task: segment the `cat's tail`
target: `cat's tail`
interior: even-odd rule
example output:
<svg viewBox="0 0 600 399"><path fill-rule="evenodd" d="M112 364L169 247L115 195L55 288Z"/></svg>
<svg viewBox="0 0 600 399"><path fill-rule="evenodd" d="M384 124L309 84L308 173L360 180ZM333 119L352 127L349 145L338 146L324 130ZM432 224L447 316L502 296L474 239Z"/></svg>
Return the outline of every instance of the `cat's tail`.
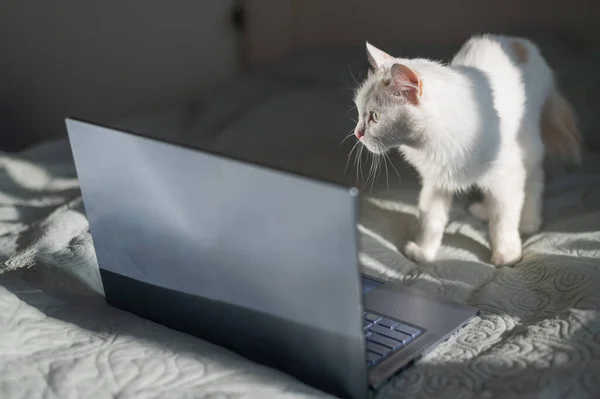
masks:
<svg viewBox="0 0 600 399"><path fill-rule="evenodd" d="M550 94L543 108L541 118L541 132L542 140L547 151L550 156L559 158L565 161L571 161L578 165L581 165L582 149L582 139L577 124L575 113L571 105L568 101L560 92L555 81Z"/></svg>

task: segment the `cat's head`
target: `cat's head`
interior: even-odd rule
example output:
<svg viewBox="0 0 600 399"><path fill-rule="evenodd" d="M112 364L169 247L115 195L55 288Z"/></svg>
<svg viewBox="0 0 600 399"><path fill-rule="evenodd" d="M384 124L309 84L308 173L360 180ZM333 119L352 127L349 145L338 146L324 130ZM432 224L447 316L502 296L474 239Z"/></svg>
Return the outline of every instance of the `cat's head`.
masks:
<svg viewBox="0 0 600 399"><path fill-rule="evenodd" d="M397 59L367 43L367 51L369 62L372 68L367 77L357 90L354 99L358 113L358 121L354 131L356 137L370 151L377 154L383 153L389 149L403 144L414 145L419 142L423 116L420 107L423 91L423 82L417 73Z"/></svg>

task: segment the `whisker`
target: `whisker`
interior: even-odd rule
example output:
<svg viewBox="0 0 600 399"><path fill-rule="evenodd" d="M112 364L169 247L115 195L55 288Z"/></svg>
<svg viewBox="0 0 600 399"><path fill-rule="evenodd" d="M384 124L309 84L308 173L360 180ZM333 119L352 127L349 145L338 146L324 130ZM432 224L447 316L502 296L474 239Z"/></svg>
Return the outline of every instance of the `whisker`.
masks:
<svg viewBox="0 0 600 399"><path fill-rule="evenodd" d="M401 178L401 177L397 169L394 165L393 162L389 156L390 155L386 153L386 156L389 161L390 164L396 173L399 178Z"/></svg>
<svg viewBox="0 0 600 399"><path fill-rule="evenodd" d="M358 184L359 180L359 167L360 169L359 163L359 159L361 150L359 147L359 149L355 154L355 158L354 162L356 173L356 181Z"/></svg>
<svg viewBox="0 0 600 399"><path fill-rule="evenodd" d="M364 188L368 182L370 178L372 167L372 162L371 151L367 152L367 162L370 162L368 171L366 179L362 179L363 187Z"/></svg>
<svg viewBox="0 0 600 399"><path fill-rule="evenodd" d="M373 174L374 176L375 166L376 168L375 163L376 155L373 155L371 161L371 166L369 170L369 174L367 178L366 184L368 184L369 180L370 180L373 182L372 177ZM369 191L369 193L372 193L373 185L373 184L372 182Z"/></svg>
<svg viewBox="0 0 600 399"><path fill-rule="evenodd" d="M359 157L358 156L362 150L362 147L356 152L355 156L356 154L354 162L355 167L359 167L358 166Z"/></svg>
<svg viewBox="0 0 600 399"><path fill-rule="evenodd" d="M361 142L357 141L352 148L349 153L347 159L346 165L344 171L344 175L346 174L349 164L351 158L353 153L357 147L359 143Z"/></svg>
<svg viewBox="0 0 600 399"><path fill-rule="evenodd" d="M355 76L354 75L351 69L351 66L349 62L348 65L348 69L349 71L351 76L356 84L357 85L359 85L359 83Z"/></svg>
<svg viewBox="0 0 600 399"><path fill-rule="evenodd" d="M386 183L386 188L389 192L389 170L387 164L388 159L391 165L395 169L397 174L399 175L397 171L391 162L391 160L388 155L385 148L381 143L377 143L378 150L374 157L374 164L371 176L371 191L374 189L375 182L385 167Z"/></svg>
<svg viewBox="0 0 600 399"><path fill-rule="evenodd" d="M357 120L356 120L353 118L347 115L345 115L346 117L347 118L354 122L354 123L358 123Z"/></svg>
<svg viewBox="0 0 600 399"><path fill-rule="evenodd" d="M354 134L353 128L346 137L341 141L340 145L342 144L351 137L355 135Z"/></svg>
<svg viewBox="0 0 600 399"><path fill-rule="evenodd" d="M360 171L361 181L364 181L364 178L362 168L362 154L365 147L363 146L361 146L359 150L357 160L358 158L358 171ZM358 178L357 179L358 181Z"/></svg>
<svg viewBox="0 0 600 399"><path fill-rule="evenodd" d="M375 183L376 178L377 180L377 173L379 169L379 154L373 154L373 173L371 177L371 187L368 192L373 192L373 186Z"/></svg>
<svg viewBox="0 0 600 399"><path fill-rule="evenodd" d="M367 147L366 156L366 160L365 162L369 164L368 171L366 176L363 180L363 183L366 185L368 182L370 178L372 167L372 154Z"/></svg>
<svg viewBox="0 0 600 399"><path fill-rule="evenodd" d="M387 157L387 153L384 153L383 159L383 163L385 167L386 179L386 191L389 191L389 176L387 163L389 158Z"/></svg>
<svg viewBox="0 0 600 399"><path fill-rule="evenodd" d="M378 167L378 154L372 153L371 154L371 166L369 171L369 175L367 178L366 184L368 184L369 180L371 180L371 184L370 191L371 193L373 189L373 187L377 173Z"/></svg>
<svg viewBox="0 0 600 399"><path fill-rule="evenodd" d="M374 172L372 178L371 187L371 191L372 191L376 180L378 176L381 171L381 160L382 158L380 153L378 153L374 159L376 163L375 162L375 167Z"/></svg>
<svg viewBox="0 0 600 399"><path fill-rule="evenodd" d="M354 156L354 166L356 170L356 180L358 183L359 179L359 162L360 154L362 150L362 147L359 146L357 151L355 151Z"/></svg>

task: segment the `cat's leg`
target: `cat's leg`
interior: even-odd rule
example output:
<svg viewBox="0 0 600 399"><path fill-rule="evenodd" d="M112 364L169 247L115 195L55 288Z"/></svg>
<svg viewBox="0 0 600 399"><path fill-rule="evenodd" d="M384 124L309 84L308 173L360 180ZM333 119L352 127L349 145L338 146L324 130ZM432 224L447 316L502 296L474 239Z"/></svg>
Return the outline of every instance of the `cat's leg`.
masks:
<svg viewBox="0 0 600 399"><path fill-rule="evenodd" d="M536 233L540 228L543 222L543 215L542 217L543 208L544 173L542 164L534 166L529 170L525 186L525 194L519 228L521 234L527 235ZM485 221L489 221L488 208L488 204L484 201L472 203L468 209L471 214L478 219Z"/></svg>
<svg viewBox="0 0 600 399"><path fill-rule="evenodd" d="M404 254L410 259L418 263L427 263L434 260L441 244L449 213L452 202L452 194L437 188L432 185L424 184L420 194L419 203L419 230L416 239L407 243L404 250Z"/></svg>
<svg viewBox="0 0 600 399"><path fill-rule="evenodd" d="M505 177L488 188L489 192L486 201L488 205L489 229L492 252L491 262L497 266L511 266L520 261L522 254L522 245L519 232L519 228L524 200L525 174L524 170L514 171L510 177Z"/></svg>
<svg viewBox="0 0 600 399"><path fill-rule="evenodd" d="M543 220L542 212L543 210L544 173L542 162L530 168L527 175L527 179L525 185L525 196L521 216L519 229L521 233L527 235L536 233L541 227Z"/></svg>

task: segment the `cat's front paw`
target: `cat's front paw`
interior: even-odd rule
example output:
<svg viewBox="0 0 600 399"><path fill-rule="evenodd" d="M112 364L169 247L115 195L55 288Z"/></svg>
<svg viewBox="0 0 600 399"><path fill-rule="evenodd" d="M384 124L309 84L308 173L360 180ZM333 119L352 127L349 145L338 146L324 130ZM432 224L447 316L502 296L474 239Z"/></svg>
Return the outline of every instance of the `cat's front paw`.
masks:
<svg viewBox="0 0 600 399"><path fill-rule="evenodd" d="M420 246L414 242L410 240L404 248L404 253L407 258L417 263L422 264L426 264L432 262L435 258L435 254L430 251L426 251Z"/></svg>
<svg viewBox="0 0 600 399"><path fill-rule="evenodd" d="M517 247L509 248L505 248L501 250L495 250L492 254L491 263L498 267L513 266L521 260L522 256L522 250L520 245Z"/></svg>

